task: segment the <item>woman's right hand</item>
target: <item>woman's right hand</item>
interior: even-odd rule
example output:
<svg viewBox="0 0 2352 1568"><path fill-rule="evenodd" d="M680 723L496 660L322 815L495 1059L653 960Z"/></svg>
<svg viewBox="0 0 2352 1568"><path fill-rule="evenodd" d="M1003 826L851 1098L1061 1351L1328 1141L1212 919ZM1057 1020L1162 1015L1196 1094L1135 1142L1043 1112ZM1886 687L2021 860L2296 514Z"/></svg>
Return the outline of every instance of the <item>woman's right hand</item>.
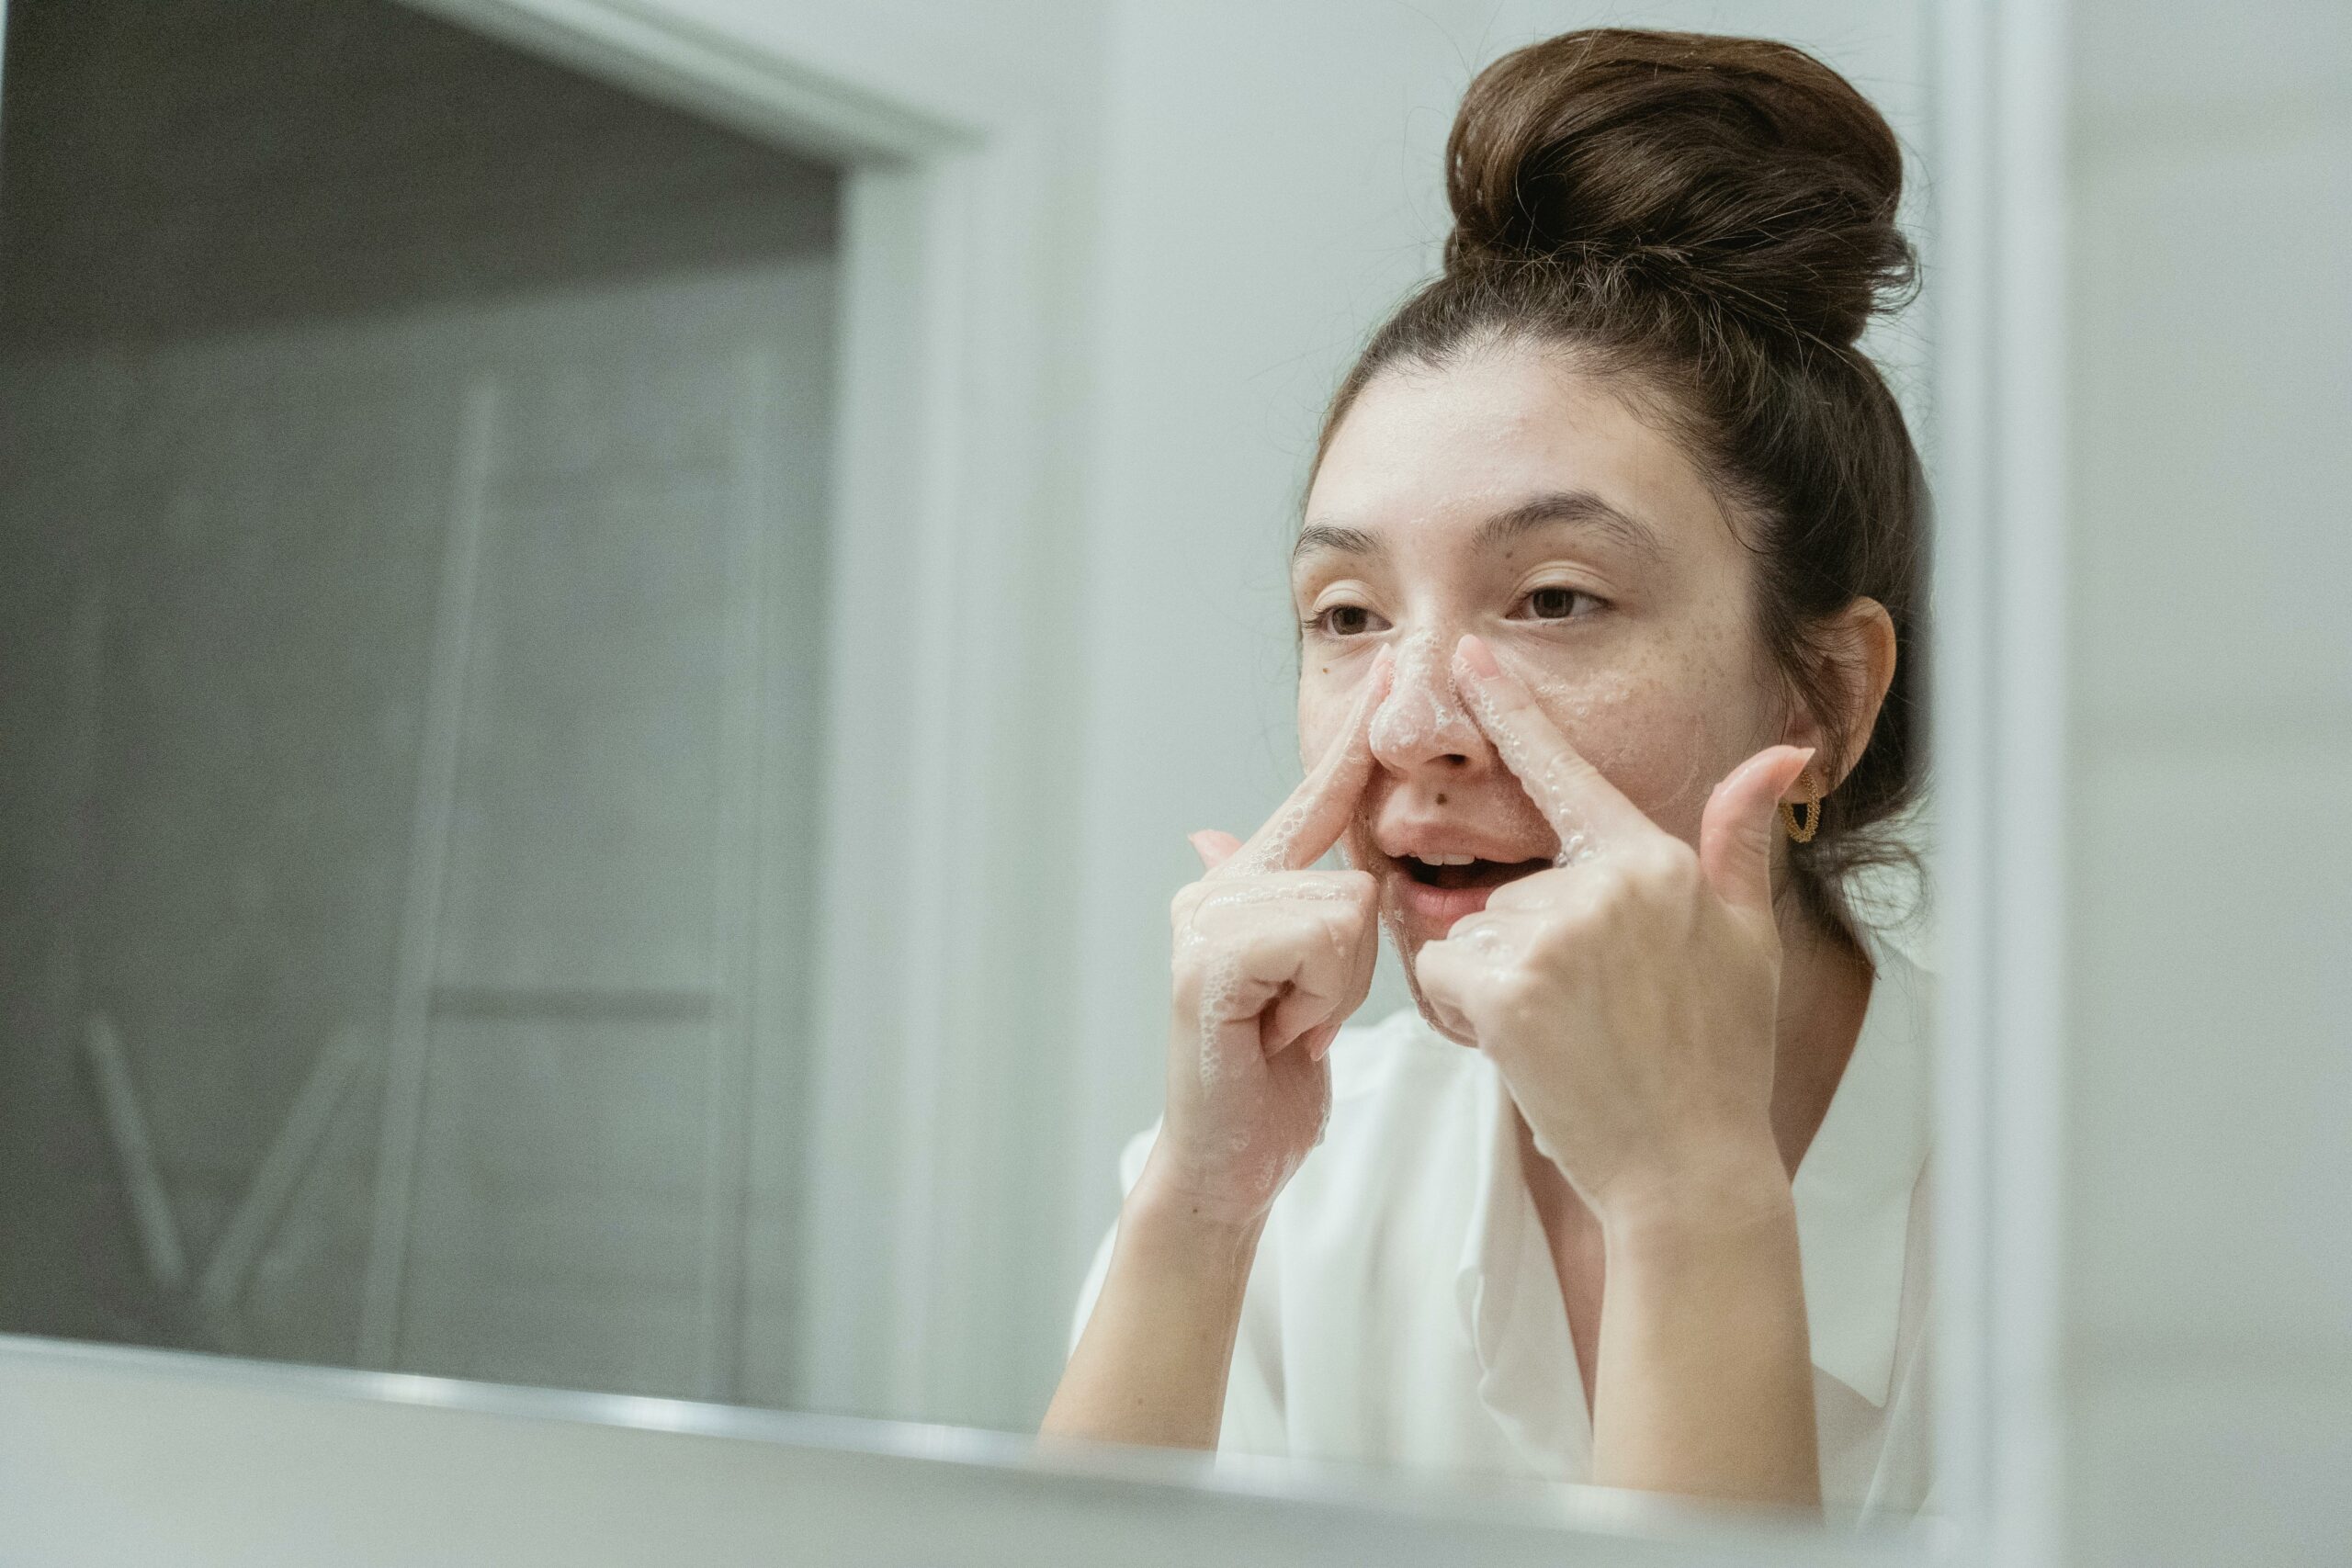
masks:
<svg viewBox="0 0 2352 1568"><path fill-rule="evenodd" d="M1387 692L1393 662L1385 649L1376 658L1345 726L1313 772L1247 843L1212 830L1193 835L1206 872L1173 899L1172 995L1165 1118L1136 1190L1148 1201L1169 1203L1196 1221L1252 1229L1322 1134L1331 1098L1324 1052L1368 992L1378 953L1377 889L1368 872L1309 870L1336 843L1354 811L1374 767L1368 739L1371 716Z"/></svg>

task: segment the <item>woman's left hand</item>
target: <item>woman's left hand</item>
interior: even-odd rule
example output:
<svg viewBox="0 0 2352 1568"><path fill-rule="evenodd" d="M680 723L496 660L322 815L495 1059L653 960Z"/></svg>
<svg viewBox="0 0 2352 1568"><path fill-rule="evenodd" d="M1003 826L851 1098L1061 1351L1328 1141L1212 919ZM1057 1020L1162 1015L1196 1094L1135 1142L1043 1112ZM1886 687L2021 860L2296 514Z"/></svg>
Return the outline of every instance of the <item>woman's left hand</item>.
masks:
<svg viewBox="0 0 2352 1568"><path fill-rule="evenodd" d="M1494 1059L1535 1139L1604 1224L1627 1205L1678 1203L1780 1168L1770 1119L1781 946L1770 901L1770 866L1777 803L1813 753L1776 745L1748 759L1716 785L1704 809L1697 851L1658 827L1586 761L1477 637L1464 637L1453 659L1456 681L1472 711L1562 842L1558 864L1496 889L1487 906L1419 951L1417 978L1442 1027Z"/></svg>

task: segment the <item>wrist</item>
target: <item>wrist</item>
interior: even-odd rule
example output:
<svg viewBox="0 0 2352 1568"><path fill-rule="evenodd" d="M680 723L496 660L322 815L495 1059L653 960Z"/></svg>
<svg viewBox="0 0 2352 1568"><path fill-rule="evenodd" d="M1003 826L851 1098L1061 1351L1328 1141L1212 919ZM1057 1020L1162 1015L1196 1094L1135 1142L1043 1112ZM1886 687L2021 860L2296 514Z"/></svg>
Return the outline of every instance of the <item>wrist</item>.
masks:
<svg viewBox="0 0 2352 1568"><path fill-rule="evenodd" d="M1602 1193L1594 1206L1608 1246L1671 1246L1686 1242L1704 1243L1758 1230L1775 1231L1793 1224L1794 1211L1791 1178L1772 1140L1767 1135L1756 1140L1722 1140L1710 1144L1702 1154L1622 1176Z"/></svg>
<svg viewBox="0 0 2352 1568"><path fill-rule="evenodd" d="M1148 1164L1122 1205L1119 1226L1155 1250L1169 1250L1211 1258L1250 1258L1268 1218L1268 1206L1250 1204L1206 1193L1168 1176L1154 1161Z"/></svg>

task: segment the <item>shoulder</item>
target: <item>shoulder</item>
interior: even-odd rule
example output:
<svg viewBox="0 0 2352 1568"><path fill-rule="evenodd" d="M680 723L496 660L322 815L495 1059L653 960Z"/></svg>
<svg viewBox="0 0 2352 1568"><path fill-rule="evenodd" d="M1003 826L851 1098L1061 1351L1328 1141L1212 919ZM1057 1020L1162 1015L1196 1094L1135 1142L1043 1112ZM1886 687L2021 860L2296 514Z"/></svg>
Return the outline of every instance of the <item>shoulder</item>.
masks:
<svg viewBox="0 0 2352 1568"><path fill-rule="evenodd" d="M1877 1053L1912 1059L1922 1096L1928 1062L1932 1058L1940 987L1930 944L1914 932L1867 932L1863 942L1874 974L1871 998L1864 1018L1865 1037Z"/></svg>
<svg viewBox="0 0 2352 1568"><path fill-rule="evenodd" d="M1853 932L1870 961L1878 983L1907 1002L1931 1008L1939 980L1935 931L1924 915L1916 915L1907 919L1857 923Z"/></svg>

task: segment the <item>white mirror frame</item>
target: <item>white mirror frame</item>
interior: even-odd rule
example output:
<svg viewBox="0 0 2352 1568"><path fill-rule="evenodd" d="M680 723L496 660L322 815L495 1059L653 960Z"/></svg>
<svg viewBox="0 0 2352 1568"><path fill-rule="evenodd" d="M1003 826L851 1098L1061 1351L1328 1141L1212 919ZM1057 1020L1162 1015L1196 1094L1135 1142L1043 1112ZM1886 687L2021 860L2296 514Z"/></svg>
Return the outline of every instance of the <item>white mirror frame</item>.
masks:
<svg viewBox="0 0 2352 1568"><path fill-rule="evenodd" d="M2065 1554L2061 1392L2061 1084L2065 948L2065 150L2067 12L2062 0L1935 0L1938 117L1936 407L1944 446L1936 491L1936 872L1945 977L1936 1090L1938 1299L1938 1483L1961 1563L2053 1563Z"/></svg>
<svg viewBox="0 0 2352 1568"><path fill-rule="evenodd" d="M1074 1561L1084 1551L1131 1561L1733 1562L1926 1562L2029 1568L2062 1556L2058 1250L2064 626L2063 398L2064 10L2055 0L1930 0L1937 38L1936 391L1939 423L1935 667L1944 1026L1939 1083L1939 1522L1830 1544L1695 1509L1577 1489L1461 1491L1417 1478L1250 1471L1145 1452L1044 1456L1001 1435L0 1338L1 1547L44 1546L41 1561L296 1562L334 1540L338 1561L617 1562L760 1548L837 1562ZM414 5L746 130L848 163L835 604L872 603L904 559L923 558L930 642L910 658L838 614L832 711L888 711L981 755L993 737L1039 735L1029 673L1052 653L1019 618L959 625L956 606L1032 580L1051 558L1053 459L1051 281L1033 238L1048 194L1048 131L1035 123L960 124L935 106L888 102L621 0L409 0ZM955 1141L967 1076L1046 1067L949 1059L947 1021L989 1016L982 871L999 865L1010 818L864 727L837 737L826 889L840 937L825 964L818 1037L907 1063L903 1147L823 1151L842 1187L810 1206L839 1228L818 1245L847 1300L901 1304L826 1325L857 1352L806 1372L814 1404L952 1408L982 1359L935 1307L973 1296L956 1261L987 1210L988 1187L963 1179L992 1153ZM907 848L906 876L886 906L851 869L884 817ZM895 1017L843 1004L874 994L900 998Z"/></svg>
<svg viewBox="0 0 2352 1568"><path fill-rule="evenodd" d="M1944 976L1937 1089L1939 1505L1955 1530L1948 1548L1959 1563L2041 1565L2064 1557L2059 1212L2066 1190L2060 1118L2064 1028L2066 616L2064 399L2066 9L2062 0L1936 0L1938 127L1936 385L1941 450L1936 501L1933 716L1939 833L1937 876Z"/></svg>

